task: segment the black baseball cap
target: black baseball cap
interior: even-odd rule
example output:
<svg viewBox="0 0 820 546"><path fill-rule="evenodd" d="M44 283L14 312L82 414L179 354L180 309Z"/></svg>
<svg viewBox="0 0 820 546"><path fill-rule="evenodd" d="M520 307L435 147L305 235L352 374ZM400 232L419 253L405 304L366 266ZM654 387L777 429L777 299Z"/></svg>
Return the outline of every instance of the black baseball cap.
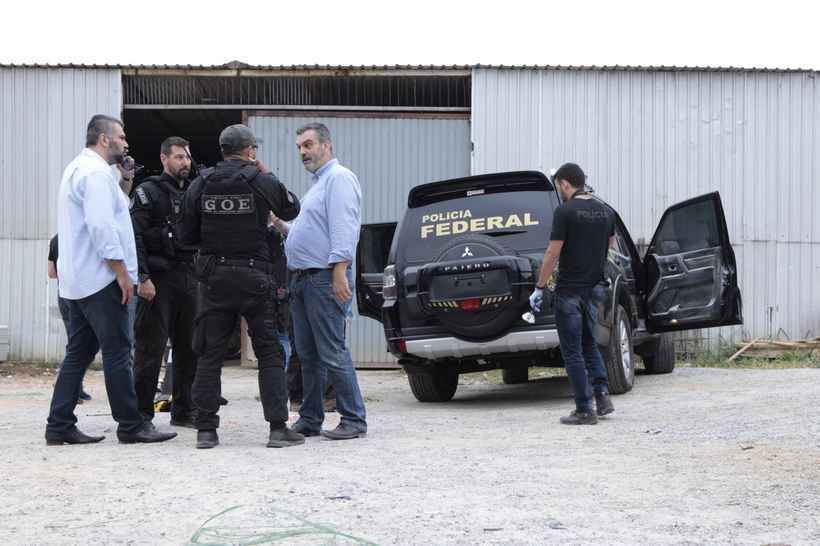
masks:
<svg viewBox="0 0 820 546"><path fill-rule="evenodd" d="M580 166L574 163L565 163L556 171L553 177L553 181L560 179L566 180L568 182L575 188L583 188L585 183L586 177Z"/></svg>
<svg viewBox="0 0 820 546"><path fill-rule="evenodd" d="M255 136L250 128L242 124L235 124L225 128L221 133L219 137L219 144L223 153L235 153L240 151L249 146L256 146L257 142Z"/></svg>

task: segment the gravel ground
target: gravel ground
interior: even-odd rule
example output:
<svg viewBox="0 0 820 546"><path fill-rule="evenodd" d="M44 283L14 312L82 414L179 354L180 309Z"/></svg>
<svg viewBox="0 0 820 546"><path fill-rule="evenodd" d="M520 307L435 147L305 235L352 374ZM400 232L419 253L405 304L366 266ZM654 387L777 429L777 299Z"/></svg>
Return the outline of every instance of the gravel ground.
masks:
<svg viewBox="0 0 820 546"><path fill-rule="evenodd" d="M222 410L221 446L212 450L194 450L195 431L180 429L178 438L162 445L118 445L105 399L102 372L90 372L86 386L95 399L77 408L82 430L108 435L102 443L90 446L45 447L43 434L53 377L17 375L0 379L0 544L129 544L592 544L820 544L820 423L815 405L820 396L820 369L752 370L679 368L672 376L639 376L633 393L613 398L617 412L594 427L562 427L557 422L572 406L566 378L551 378L513 386L490 384L466 375L453 402L445 404L416 403L401 372L360 371L360 381L368 403L370 433L367 438L340 443L311 437L304 446L280 450L265 448L266 428L256 394L255 370L226 367L223 389L231 404ZM162 430L168 428L168 414L160 414L155 421ZM338 417L332 413L325 424L335 427Z"/></svg>

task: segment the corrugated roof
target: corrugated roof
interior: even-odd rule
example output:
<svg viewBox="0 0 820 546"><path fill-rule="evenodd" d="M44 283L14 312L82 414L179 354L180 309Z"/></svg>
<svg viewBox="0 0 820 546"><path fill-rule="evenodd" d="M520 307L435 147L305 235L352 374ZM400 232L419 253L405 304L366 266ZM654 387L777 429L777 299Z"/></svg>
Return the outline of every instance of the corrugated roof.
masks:
<svg viewBox="0 0 820 546"><path fill-rule="evenodd" d="M721 72L816 73L814 69L798 68L746 67L726 66L714 66L626 65L503 65L476 64L454 65L279 65L253 65L238 61L232 61L228 63L217 65L169 64L98 64L64 63L55 64L41 63L0 63L0 68L37 68L108 69L164 71L200 71L233 70L294 72L299 71L463 71L478 68L488 69L606 71L693 72Z"/></svg>

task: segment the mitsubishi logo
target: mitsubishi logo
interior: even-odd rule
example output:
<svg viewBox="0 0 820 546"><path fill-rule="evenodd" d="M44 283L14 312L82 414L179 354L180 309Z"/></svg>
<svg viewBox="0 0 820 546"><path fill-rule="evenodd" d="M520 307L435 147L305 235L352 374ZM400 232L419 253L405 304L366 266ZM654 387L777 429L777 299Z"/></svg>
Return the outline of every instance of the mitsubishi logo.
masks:
<svg viewBox="0 0 820 546"><path fill-rule="evenodd" d="M462 258L467 257L473 257L473 254L470 249L469 246L465 246L463 254L461 256Z"/></svg>

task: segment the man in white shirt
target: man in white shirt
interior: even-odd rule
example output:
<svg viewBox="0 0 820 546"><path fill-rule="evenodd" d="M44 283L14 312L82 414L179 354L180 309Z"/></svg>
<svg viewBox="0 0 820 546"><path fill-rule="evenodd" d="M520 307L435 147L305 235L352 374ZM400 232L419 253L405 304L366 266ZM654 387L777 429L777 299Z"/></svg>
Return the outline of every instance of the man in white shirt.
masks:
<svg viewBox="0 0 820 546"><path fill-rule="evenodd" d="M177 433L161 433L146 425L138 410L131 366L131 337L127 305L134 296L134 286L137 282L137 265L136 250L128 203L110 166L121 162L128 147L122 122L109 116L94 115L88 125L85 149L65 168L58 195L58 231L60 243L60 257L57 263L60 296L69 302L70 315L66 353L55 384L45 436L48 445L97 443L105 437L84 435L76 426L77 419L74 414L83 375L97 351L101 349L107 393L113 417L118 423L117 437L122 443L140 443L161 442L175 437Z"/></svg>

